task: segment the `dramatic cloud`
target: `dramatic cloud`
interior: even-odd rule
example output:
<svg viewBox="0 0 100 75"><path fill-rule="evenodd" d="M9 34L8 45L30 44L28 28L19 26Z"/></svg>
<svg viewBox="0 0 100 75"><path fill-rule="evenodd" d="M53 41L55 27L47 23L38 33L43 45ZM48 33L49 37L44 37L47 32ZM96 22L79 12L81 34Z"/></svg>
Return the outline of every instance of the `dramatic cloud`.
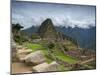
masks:
<svg viewBox="0 0 100 75"><path fill-rule="evenodd" d="M95 6L89 6L77 5L61 4L55 4L45 3L27 2L13 1L12 4L12 23L19 23L25 27L23 28L27 28L33 25L36 26L41 24L45 19L50 18L51 18L54 24L54 25L58 26L62 26L69 27L67 26L73 27L77 26L81 28L89 28L91 26L95 26Z"/></svg>

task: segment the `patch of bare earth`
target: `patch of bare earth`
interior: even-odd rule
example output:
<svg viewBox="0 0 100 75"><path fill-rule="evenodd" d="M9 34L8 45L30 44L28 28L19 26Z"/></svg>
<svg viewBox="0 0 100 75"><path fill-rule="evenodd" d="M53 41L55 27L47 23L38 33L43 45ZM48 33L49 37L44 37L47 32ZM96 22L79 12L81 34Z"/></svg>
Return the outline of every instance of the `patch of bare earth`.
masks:
<svg viewBox="0 0 100 75"><path fill-rule="evenodd" d="M19 62L13 62L12 65L12 74L23 73L32 73L32 66L26 65L25 63Z"/></svg>

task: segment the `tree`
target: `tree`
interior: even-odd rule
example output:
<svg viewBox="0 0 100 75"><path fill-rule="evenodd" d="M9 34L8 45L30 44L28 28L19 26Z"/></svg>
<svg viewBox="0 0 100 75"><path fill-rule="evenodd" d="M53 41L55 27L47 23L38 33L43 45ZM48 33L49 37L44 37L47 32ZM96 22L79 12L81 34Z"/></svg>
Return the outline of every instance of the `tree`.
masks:
<svg viewBox="0 0 100 75"><path fill-rule="evenodd" d="M18 24L12 24L12 31L15 42L19 43L20 45L22 43L22 39L23 39L21 36L21 29L24 27L22 26L21 25L17 23Z"/></svg>
<svg viewBox="0 0 100 75"><path fill-rule="evenodd" d="M21 27L21 25L17 23L18 24L12 24L12 30L13 34L14 34L18 35L20 31L23 27L22 25Z"/></svg>

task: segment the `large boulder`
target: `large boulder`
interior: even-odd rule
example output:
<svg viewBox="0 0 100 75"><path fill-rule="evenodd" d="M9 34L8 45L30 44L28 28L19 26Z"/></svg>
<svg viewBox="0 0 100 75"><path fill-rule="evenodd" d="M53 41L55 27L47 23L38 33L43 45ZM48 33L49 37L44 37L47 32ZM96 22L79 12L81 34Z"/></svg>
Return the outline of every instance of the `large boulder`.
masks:
<svg viewBox="0 0 100 75"><path fill-rule="evenodd" d="M46 71L46 67L50 66L49 65L48 63L44 62L44 63L37 65L33 67L33 71L38 72L45 72Z"/></svg>
<svg viewBox="0 0 100 75"><path fill-rule="evenodd" d="M46 69L46 71L59 71L59 64L58 63L54 61L55 62L53 62L50 64L49 65Z"/></svg>
<svg viewBox="0 0 100 75"><path fill-rule="evenodd" d="M28 54L32 52L32 49L21 49L16 52L19 54Z"/></svg>
<svg viewBox="0 0 100 75"><path fill-rule="evenodd" d="M37 51L29 54L24 58L25 62L30 64L35 65L42 63L46 61L46 59L42 51Z"/></svg>
<svg viewBox="0 0 100 75"><path fill-rule="evenodd" d="M21 49L17 50L16 57L17 55L17 57L20 61L24 61L24 59L28 54L32 53L32 50L30 49Z"/></svg>
<svg viewBox="0 0 100 75"><path fill-rule="evenodd" d="M40 72L46 72L55 71L59 71L59 64L58 63L54 61L55 62L49 63L51 64L45 63L44 63L37 65L33 67L33 71Z"/></svg>

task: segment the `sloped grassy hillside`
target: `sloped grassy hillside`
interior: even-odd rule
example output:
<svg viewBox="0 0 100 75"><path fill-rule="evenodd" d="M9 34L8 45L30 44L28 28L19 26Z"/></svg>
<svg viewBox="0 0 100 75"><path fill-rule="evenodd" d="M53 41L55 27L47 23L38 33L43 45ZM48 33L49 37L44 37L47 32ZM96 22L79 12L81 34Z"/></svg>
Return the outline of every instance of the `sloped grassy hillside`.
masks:
<svg viewBox="0 0 100 75"><path fill-rule="evenodd" d="M43 51L43 53L44 53L48 63L50 63L55 60L56 61L60 61L70 64L74 64L79 60L70 56L68 56L62 52L56 44L54 44L55 46L51 49L48 48L46 43L42 42L38 43L33 44L35 43L30 43L26 42L28 43L24 43L24 46L28 48L33 50L33 52L39 50ZM65 65L62 63L60 65L61 69L60 67L61 71L65 70L69 70L70 68L69 66L69 69L63 66ZM68 49L70 49L71 45L71 42L69 47L68 45ZM73 47L73 44L72 45ZM74 46L74 48L75 48L75 47Z"/></svg>

